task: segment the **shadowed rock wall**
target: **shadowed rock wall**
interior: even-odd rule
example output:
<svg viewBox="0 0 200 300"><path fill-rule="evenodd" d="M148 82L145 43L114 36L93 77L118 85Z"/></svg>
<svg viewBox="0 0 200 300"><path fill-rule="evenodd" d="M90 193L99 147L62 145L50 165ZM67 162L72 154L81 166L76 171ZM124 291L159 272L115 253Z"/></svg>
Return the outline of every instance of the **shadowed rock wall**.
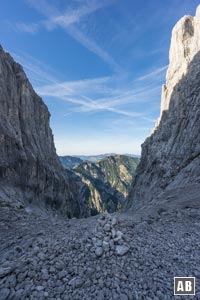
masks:
<svg viewBox="0 0 200 300"><path fill-rule="evenodd" d="M79 207L70 191L67 179L56 153L51 130L49 124L50 113L42 100L34 91L21 66L14 61L11 56L0 47L0 199L11 199L11 202L22 200L28 203L32 203L43 206L50 206L58 209L69 216L79 215Z"/></svg>

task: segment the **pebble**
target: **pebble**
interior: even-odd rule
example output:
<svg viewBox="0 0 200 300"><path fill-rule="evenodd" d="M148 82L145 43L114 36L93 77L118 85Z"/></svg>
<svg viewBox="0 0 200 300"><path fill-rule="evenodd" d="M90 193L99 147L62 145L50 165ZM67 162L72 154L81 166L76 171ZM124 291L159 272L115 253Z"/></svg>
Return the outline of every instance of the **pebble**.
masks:
<svg viewBox="0 0 200 300"><path fill-rule="evenodd" d="M96 247L95 252L96 256L98 256L98 257L102 256L103 252L103 248L101 247Z"/></svg>
<svg viewBox="0 0 200 300"><path fill-rule="evenodd" d="M36 290L39 291L39 292L44 290L44 287L42 286L36 286Z"/></svg>
<svg viewBox="0 0 200 300"><path fill-rule="evenodd" d="M48 297L49 295L49 294L46 290L44 293L44 297Z"/></svg>
<svg viewBox="0 0 200 300"><path fill-rule="evenodd" d="M103 248L105 252L108 252L110 247L109 248L109 243L105 241L103 241Z"/></svg>
<svg viewBox="0 0 200 300"><path fill-rule="evenodd" d="M104 229L105 232L109 232L111 228L109 223L106 223L103 229Z"/></svg>
<svg viewBox="0 0 200 300"><path fill-rule="evenodd" d="M82 286L83 284L83 280L80 278L76 277L74 278L69 281L69 286L70 284L73 288L77 288Z"/></svg>
<svg viewBox="0 0 200 300"><path fill-rule="evenodd" d="M117 245L116 248L116 254L120 256L122 256L126 254L129 250L129 247L125 246L121 245L123 246L119 245Z"/></svg>

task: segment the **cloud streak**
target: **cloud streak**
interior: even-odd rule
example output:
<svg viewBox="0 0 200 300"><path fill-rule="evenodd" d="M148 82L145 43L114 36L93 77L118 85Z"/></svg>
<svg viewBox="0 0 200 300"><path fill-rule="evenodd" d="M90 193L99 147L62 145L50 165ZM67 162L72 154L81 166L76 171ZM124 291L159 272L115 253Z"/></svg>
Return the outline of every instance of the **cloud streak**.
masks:
<svg viewBox="0 0 200 300"><path fill-rule="evenodd" d="M158 98L161 90L160 84L152 86L151 84L147 84L143 88L143 84L136 87L133 82L125 85L120 86L120 78L117 76L110 76L71 81L62 81L58 79L59 75L54 73L50 68L36 59L24 53L20 54L12 53L15 59L22 64L29 77L33 83L35 89L40 96L45 97L50 97L64 101L74 105L70 108L70 113L97 113L102 111L106 111L115 114L143 120L144 120L153 124L155 120L150 117L150 109L152 108L150 105L147 111L139 112L133 108L133 104L150 103L151 99ZM126 105L131 105L131 110L127 110ZM157 72L153 72L155 77ZM151 79L153 79L153 75L151 75ZM137 78L134 82L138 82Z"/></svg>
<svg viewBox="0 0 200 300"><path fill-rule="evenodd" d="M46 1L42 0L40 4L35 2L37 1L29 0L27 2L35 9L40 13L42 13L47 19L39 23L38 26L44 26L48 30L53 30L57 27L59 27L66 31L69 35L84 47L99 57L105 62L116 72L121 72L122 70L121 68L113 58L111 55L110 55L94 41L94 39L89 38L88 35L83 33L80 29L79 23L87 16L94 13L99 10L108 6L114 2L110 0L104 1L86 1L86 4L82 5L76 9L69 9L62 13L56 8L52 6ZM28 24L23 24L26 25L28 28Z"/></svg>
<svg viewBox="0 0 200 300"><path fill-rule="evenodd" d="M63 14L53 17L50 18L46 23L47 27L52 28L55 26L67 27L73 24L80 22L82 18L86 17L86 16L91 14L111 4L114 1L93 1L95 0L88 2L87 0L86 4L82 5L76 9L70 9Z"/></svg>
<svg viewBox="0 0 200 300"><path fill-rule="evenodd" d="M74 81L65 82L61 82L53 75L51 75L52 70L48 67L29 55L24 54L20 55L15 53L11 53L14 57L24 68L29 75L29 77L35 84L35 88L38 94L41 96L58 98L62 100L76 105L73 111L76 112L80 112L84 113L88 112L109 111L114 113L128 116L133 117L139 117L139 113L129 112L123 110L115 108L115 106L112 106L112 99L109 100L109 95L111 96L114 91L112 88L107 86L107 85L112 83L112 77L104 77L96 78ZM104 98L94 100L90 97L100 92L104 94L107 93L108 97L107 100Z"/></svg>
<svg viewBox="0 0 200 300"><path fill-rule="evenodd" d="M165 66L157 68L157 69L153 71L138 78L139 82L140 81L153 78L157 75L162 74L167 70L168 66L169 65L165 65Z"/></svg>
<svg viewBox="0 0 200 300"><path fill-rule="evenodd" d="M39 24L35 23L23 23L19 22L19 23L14 24L13 29L16 31L23 32L31 34L36 34L39 30L39 26L40 28Z"/></svg>
<svg viewBox="0 0 200 300"><path fill-rule="evenodd" d="M114 79L111 77L100 77L102 78L97 78L78 81L66 82L62 83L62 82L51 85L43 86L36 91L42 96L48 96L58 98L63 100L75 104L79 105L72 110L75 112L84 113L91 112L106 111L131 117L136 118L140 118L145 120L149 122L153 122L155 121L141 113L133 111L129 111L119 108L122 106L135 103L148 102L150 95L152 96L161 89L156 88L134 89L129 88L125 90L123 89L116 90L111 87ZM97 97L96 95L103 90L104 97L101 96ZM114 96L112 95L117 94Z"/></svg>

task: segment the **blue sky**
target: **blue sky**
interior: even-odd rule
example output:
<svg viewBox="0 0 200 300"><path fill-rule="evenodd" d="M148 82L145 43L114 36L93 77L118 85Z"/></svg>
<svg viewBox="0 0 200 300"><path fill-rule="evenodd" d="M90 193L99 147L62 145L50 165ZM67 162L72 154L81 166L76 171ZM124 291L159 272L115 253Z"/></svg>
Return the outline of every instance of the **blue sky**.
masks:
<svg viewBox="0 0 200 300"><path fill-rule="evenodd" d="M165 80L165 75L168 63L168 55L172 28L179 18L186 14L194 14L199 1L193 0L154 0L148 1L120 0L7 0L1 2L0 19L0 43L16 60L22 64L34 88L46 103L51 114L51 125L58 154L65 155L110 153L111 152L140 154L140 145L150 133L159 115L161 87Z"/></svg>

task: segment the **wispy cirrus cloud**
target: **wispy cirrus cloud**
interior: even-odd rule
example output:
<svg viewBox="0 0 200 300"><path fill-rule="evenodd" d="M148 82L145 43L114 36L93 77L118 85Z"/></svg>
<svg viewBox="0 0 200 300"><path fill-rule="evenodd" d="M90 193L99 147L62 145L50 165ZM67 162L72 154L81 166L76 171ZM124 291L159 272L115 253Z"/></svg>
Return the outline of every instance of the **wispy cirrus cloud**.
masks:
<svg viewBox="0 0 200 300"><path fill-rule="evenodd" d="M153 71L146 74L138 78L139 81L153 78L154 80L155 78L155 76L165 73L168 67L168 65L164 65L166 66L160 67L158 68Z"/></svg>
<svg viewBox="0 0 200 300"><path fill-rule="evenodd" d="M89 15L112 4L115 0L107 0L97 1L95 0L87 1L79 6L80 7L74 9L70 8L66 9L64 13L61 13L58 8L51 5L46 0L42 0L41 3L31 0L27 0L27 4L28 3L47 19L41 21L38 25L40 27L44 27L48 30L53 30L58 27L62 28L64 30L73 38L79 43L86 48L91 52L95 54L99 57L104 61L109 64L112 69L117 72L121 72L122 70L121 68L111 55L104 49L97 44L94 39L90 37L80 29L79 23L82 21L84 22L84 18ZM28 25L29 24L23 24Z"/></svg>
<svg viewBox="0 0 200 300"><path fill-rule="evenodd" d="M124 104L145 102L149 100L149 96L154 94L157 90L153 88L140 88L135 89L131 86L126 88L122 87L117 89L114 87L115 81L119 78L110 76L96 78L92 78L74 81L67 81L63 82L59 80L57 74L54 74L52 70L47 66L31 56L24 53L20 54L12 53L15 59L21 64L22 64L25 70L33 84L35 89L40 96L56 98L72 104L71 112L78 113L96 113L101 111L105 111L133 118L143 118L149 122L153 122L153 120L143 113L138 112L133 110L129 111L123 108Z"/></svg>
<svg viewBox="0 0 200 300"><path fill-rule="evenodd" d="M77 41L91 52L92 52L98 56L104 61L110 65L112 69L118 73L122 72L122 69L114 59L111 55L110 55L95 42L88 37L80 31L77 27L73 26L72 26L65 28L69 35L71 36Z"/></svg>
<svg viewBox="0 0 200 300"><path fill-rule="evenodd" d="M26 23L18 22L16 23L12 26L15 31L18 31L27 33L32 34L36 34L39 30L40 25L36 23Z"/></svg>
<svg viewBox="0 0 200 300"><path fill-rule="evenodd" d="M116 78L110 77L101 77L99 78L81 80L69 82L61 82L51 85L43 86L37 89L37 92L42 96L48 96L58 98L71 103L78 104L80 105L73 107L74 112L84 113L91 112L106 111L131 117L144 119L149 122L155 122L155 120L149 117L143 113L132 110L130 112L123 108L124 105L137 103L148 102L151 95L151 97L161 91L159 87L153 88L152 87L136 89L129 87L116 89L112 86Z"/></svg>
<svg viewBox="0 0 200 300"><path fill-rule="evenodd" d="M11 31L13 31L19 33L35 34L38 33L38 32L40 28L40 24L38 23L33 22L28 23L22 22L12 22L8 20L3 20L2 22L3 26L5 26Z"/></svg>
<svg viewBox="0 0 200 300"><path fill-rule="evenodd" d="M71 25L79 22L85 17L105 7L110 5L113 1L109 0L105 1L97 1L91 0L93 1L86 1L83 6L83 4L81 4L78 8L74 9L69 9L63 14L51 17L45 23L47 27L47 28L51 29L55 26L67 27Z"/></svg>

